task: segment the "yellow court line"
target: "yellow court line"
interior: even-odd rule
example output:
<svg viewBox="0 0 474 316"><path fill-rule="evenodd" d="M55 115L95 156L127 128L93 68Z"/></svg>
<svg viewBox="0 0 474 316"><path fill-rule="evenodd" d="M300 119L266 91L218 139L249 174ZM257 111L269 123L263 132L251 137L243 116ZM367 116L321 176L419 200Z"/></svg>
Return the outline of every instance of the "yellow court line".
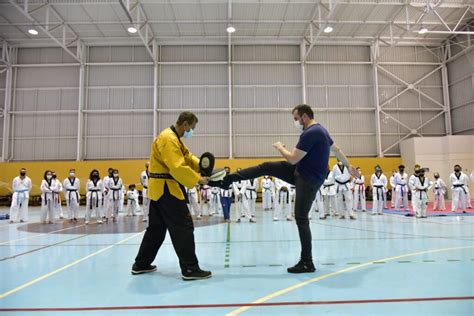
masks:
<svg viewBox="0 0 474 316"><path fill-rule="evenodd" d="M254 301L250 304L258 304L262 303L295 290L310 284L335 276L348 272L359 269L367 267L374 264L374 262L386 261L391 261L403 258L425 254L457 250L465 249L474 248L474 246L464 246L462 247L443 248L431 250L412 253L376 260L372 261L326 274L318 277L301 282L289 287L275 292ZM245 306L226 314L225 316L235 316L240 314L255 306Z"/></svg>
<svg viewBox="0 0 474 316"><path fill-rule="evenodd" d="M0 294L0 300L15 293L39 282L56 274L61 272L86 260L103 252L108 250L117 245L124 243L133 238L134 238L143 233L142 231L124 239L116 243L95 252L79 259L62 267L55 270L42 276L32 280L4 293Z"/></svg>
<svg viewBox="0 0 474 316"><path fill-rule="evenodd" d="M65 228L58 230L40 234L26 237L21 238L7 241L3 242L0 242L0 245L7 244L13 242L30 239L31 238L38 237L54 233L69 230L74 228L78 228L84 226L85 226L85 224L81 224L81 225ZM47 225L46 223L45 225Z"/></svg>

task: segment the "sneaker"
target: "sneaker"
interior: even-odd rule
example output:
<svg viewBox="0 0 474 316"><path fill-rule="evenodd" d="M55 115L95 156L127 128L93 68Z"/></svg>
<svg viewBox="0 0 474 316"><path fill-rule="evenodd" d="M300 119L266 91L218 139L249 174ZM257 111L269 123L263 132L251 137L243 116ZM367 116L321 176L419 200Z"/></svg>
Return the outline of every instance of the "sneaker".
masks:
<svg viewBox="0 0 474 316"><path fill-rule="evenodd" d="M20 220L20 223L24 223L25 221L24 220Z"/></svg>
<svg viewBox="0 0 474 316"><path fill-rule="evenodd" d="M88 225L89 223L89 221L85 221L85 223L83 224Z"/></svg>
<svg viewBox="0 0 474 316"><path fill-rule="evenodd" d="M256 220L255 220L251 218L250 218L249 222L252 223L256 223Z"/></svg>
<svg viewBox="0 0 474 316"><path fill-rule="evenodd" d="M363 208L362 212L366 212L365 208L364 210Z"/></svg>
<svg viewBox="0 0 474 316"><path fill-rule="evenodd" d="M324 220L328 217L325 216L323 216L318 219L323 220Z"/></svg>
<svg viewBox="0 0 474 316"><path fill-rule="evenodd" d="M305 262L301 260L296 264L296 265L287 269L287 272L290 273L311 273L316 271L316 269L313 263L314 262Z"/></svg>
<svg viewBox="0 0 474 316"><path fill-rule="evenodd" d="M212 274L210 271L206 271L202 270L199 268L195 269L187 269L184 271L182 271L182 279L186 281L199 280L211 278Z"/></svg>
<svg viewBox="0 0 474 316"><path fill-rule="evenodd" d="M135 264L133 264L131 271L132 274L135 275L146 273L148 273L156 271L157 269L156 265L150 265L147 267L141 268L139 267Z"/></svg>
<svg viewBox="0 0 474 316"><path fill-rule="evenodd" d="M10 220L9 223L12 224L15 222L12 220Z"/></svg>
<svg viewBox="0 0 474 316"><path fill-rule="evenodd" d="M144 218L143 217L142 222L147 222L147 220L148 219Z"/></svg>
<svg viewBox="0 0 474 316"><path fill-rule="evenodd" d="M371 213L371 215L377 215L377 213L373 212L375 213Z"/></svg>
<svg viewBox="0 0 474 316"><path fill-rule="evenodd" d="M350 220L356 220L356 217L354 216L349 216Z"/></svg>
<svg viewBox="0 0 474 316"><path fill-rule="evenodd" d="M279 220L276 216L275 218L274 216L273 221L278 221Z"/></svg>
<svg viewBox="0 0 474 316"><path fill-rule="evenodd" d="M239 217L236 221L236 223L240 223L241 221L241 219Z"/></svg>
<svg viewBox="0 0 474 316"><path fill-rule="evenodd" d="M287 221L292 221L292 219L290 218L286 218Z"/></svg>
<svg viewBox="0 0 474 316"><path fill-rule="evenodd" d="M98 224L103 224L102 220L98 220L97 223Z"/></svg>
<svg viewBox="0 0 474 316"><path fill-rule="evenodd" d="M378 213L378 215L383 215L383 213Z"/></svg>
<svg viewBox="0 0 474 316"><path fill-rule="evenodd" d="M345 219L345 216L343 215L338 218L340 219Z"/></svg>

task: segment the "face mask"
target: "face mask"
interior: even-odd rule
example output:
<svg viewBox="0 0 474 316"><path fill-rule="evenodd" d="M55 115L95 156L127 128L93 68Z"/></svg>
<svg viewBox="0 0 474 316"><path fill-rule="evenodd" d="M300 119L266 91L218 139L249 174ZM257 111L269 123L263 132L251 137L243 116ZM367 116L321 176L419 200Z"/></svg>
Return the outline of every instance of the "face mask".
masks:
<svg viewBox="0 0 474 316"><path fill-rule="evenodd" d="M75 177L75 173L72 173L72 172L68 175L71 177Z"/></svg>
<svg viewBox="0 0 474 316"><path fill-rule="evenodd" d="M94 174L93 173L92 178L99 178L99 175L98 174Z"/></svg>
<svg viewBox="0 0 474 316"><path fill-rule="evenodd" d="M458 173L462 170L456 168L456 169L453 170Z"/></svg>
<svg viewBox="0 0 474 316"><path fill-rule="evenodd" d="M303 131L304 127L302 124L300 124L299 120L295 120L294 123L295 128L299 130L301 132Z"/></svg>
<svg viewBox="0 0 474 316"><path fill-rule="evenodd" d="M52 178L55 179L56 179L57 176L56 175L52 175Z"/></svg>
<svg viewBox="0 0 474 316"><path fill-rule="evenodd" d="M21 172L20 174L21 176L25 176L26 174L26 172Z"/></svg>
<svg viewBox="0 0 474 316"><path fill-rule="evenodd" d="M183 137L185 138L189 138L193 136L193 129L188 130L190 131L185 131Z"/></svg>
<svg viewBox="0 0 474 316"><path fill-rule="evenodd" d="M399 169L399 172L402 173L404 172L404 169Z"/></svg>
<svg viewBox="0 0 474 316"><path fill-rule="evenodd" d="M47 180L51 180L52 178L52 176L50 175L48 175L46 176Z"/></svg>

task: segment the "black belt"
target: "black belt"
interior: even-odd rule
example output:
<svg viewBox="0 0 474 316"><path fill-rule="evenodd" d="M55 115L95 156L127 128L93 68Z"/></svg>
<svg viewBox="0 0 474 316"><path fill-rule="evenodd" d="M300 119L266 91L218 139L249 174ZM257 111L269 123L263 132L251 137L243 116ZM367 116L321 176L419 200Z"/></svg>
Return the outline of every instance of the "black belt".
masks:
<svg viewBox="0 0 474 316"><path fill-rule="evenodd" d="M418 189L418 190L420 193L420 201L422 198L422 193L425 192L426 194L427 190L428 189Z"/></svg>
<svg viewBox="0 0 474 316"><path fill-rule="evenodd" d="M278 197L279 204L281 204L281 192L285 192L286 194L286 203L289 203L289 191L282 191L280 190Z"/></svg>
<svg viewBox="0 0 474 316"><path fill-rule="evenodd" d="M330 184L326 185L323 185L324 188L326 188L336 185L334 184Z"/></svg>
<svg viewBox="0 0 474 316"><path fill-rule="evenodd" d="M455 188L459 188L458 187L462 188L465 194L467 194L467 192L464 187L464 184L453 184L454 189Z"/></svg>
<svg viewBox="0 0 474 316"><path fill-rule="evenodd" d="M380 201L379 192L379 190L383 188L385 186L381 185L373 185L375 186L372 186L376 188L377 196L377 200ZM382 200L384 200L383 189L382 191Z"/></svg>
<svg viewBox="0 0 474 316"><path fill-rule="evenodd" d="M121 189L117 189L111 188L111 190L114 191L113 193L112 191L113 198L113 201L117 200L115 198L115 192L116 191L121 191ZM119 198L120 197L116 198L119 199Z"/></svg>
<svg viewBox="0 0 474 316"><path fill-rule="evenodd" d="M338 184L345 185L346 185L346 189L347 187L347 183L351 182L348 180L345 182L341 182L337 180L335 180ZM337 188L337 193L339 193L339 185Z"/></svg>
<svg viewBox="0 0 474 316"><path fill-rule="evenodd" d="M175 179L168 173L149 173L149 178L158 179Z"/></svg>
<svg viewBox="0 0 474 316"><path fill-rule="evenodd" d="M93 190L89 190L91 193L94 192L96 193L96 208L97 207L99 206L99 202L98 193L96 192L100 192L100 190L99 189L95 189ZM92 209L93 199L93 194L91 194L90 197L90 208L92 211L93 207Z"/></svg>
<svg viewBox="0 0 474 316"><path fill-rule="evenodd" d="M67 192L75 192L77 199L78 203L79 201L79 196L76 189L66 189ZM68 200L70 205L71 203L71 194L69 194L69 198Z"/></svg>
<svg viewBox="0 0 474 316"><path fill-rule="evenodd" d="M143 186L144 189L148 189L148 187L147 186Z"/></svg>
<svg viewBox="0 0 474 316"><path fill-rule="evenodd" d="M181 189L186 203L189 203L189 200L184 186L173 178L170 173L149 173L149 178L158 179L166 179L175 180L179 185Z"/></svg>

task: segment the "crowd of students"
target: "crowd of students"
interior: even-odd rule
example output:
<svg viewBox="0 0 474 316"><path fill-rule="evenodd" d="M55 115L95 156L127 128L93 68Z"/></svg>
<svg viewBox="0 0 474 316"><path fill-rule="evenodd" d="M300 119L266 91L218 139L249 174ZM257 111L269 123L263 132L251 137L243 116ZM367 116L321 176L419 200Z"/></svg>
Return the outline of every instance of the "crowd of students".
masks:
<svg viewBox="0 0 474 316"><path fill-rule="evenodd" d="M408 176L403 165L392 171L392 176L388 180L380 166L376 166L367 186L361 170L358 168L360 176L353 178L343 164L339 162L332 168L328 168L327 176L313 203L309 217L315 212L319 212L319 218L323 220L332 217L355 220L355 211L367 212L367 199L373 199L371 215L382 215L384 209L388 209L387 196L390 195L391 207L397 210L410 211L409 198L415 217L426 218L429 199L428 191L433 190L433 211L445 211L445 195L449 187L452 191L451 212L462 211L472 207L469 192L469 179L474 182L474 171L469 176L463 172L460 165L455 165L453 171L450 175L448 185L442 180L439 173L434 172L432 180L427 175L427 169L415 164L412 175ZM142 221L147 222L150 201L147 197L148 179L148 162L146 168L140 175L140 183L143 187L142 193L143 203L140 207L139 194L135 184L129 184L127 189L121 178L117 169L109 168L107 176L101 178L98 170L92 170L86 183L86 210L82 217L79 213L81 181L76 177L74 168L70 170L68 176L61 182L54 171L46 170L40 185L41 193L41 223L53 223L55 219L67 218L70 222L78 222L78 218L84 218L84 223L89 224L94 216L97 224L117 221L118 215L124 211L125 199L127 203L126 216L142 215ZM230 213L232 201L234 201L236 222L247 220L252 223L256 223L256 208L257 192L261 190L262 207L263 211L273 211L273 221L292 220L295 187L279 179L266 176L261 179L257 179L234 182L227 189L201 185L186 190L189 209L198 221L204 216L223 215L225 221L230 222ZM32 181L26 174L26 169L22 168L12 184L13 193L10 211L10 223L27 221L29 195L32 188ZM62 198L66 201L67 216L63 215ZM225 167L226 171L230 173L230 167Z"/></svg>

